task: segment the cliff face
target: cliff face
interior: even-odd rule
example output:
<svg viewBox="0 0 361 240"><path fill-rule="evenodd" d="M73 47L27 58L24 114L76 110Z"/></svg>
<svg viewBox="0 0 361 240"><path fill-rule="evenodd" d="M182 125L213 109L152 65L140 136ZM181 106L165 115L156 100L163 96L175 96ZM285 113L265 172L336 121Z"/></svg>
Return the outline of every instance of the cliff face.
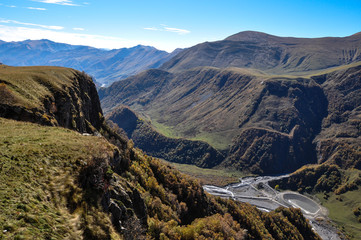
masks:
<svg viewBox="0 0 361 240"><path fill-rule="evenodd" d="M91 78L84 73L79 72L75 70L55 67L9 67L4 65L0 67L0 117L2 117L54 126L60 126L82 132L87 132L91 133L100 129L103 120L102 111L95 86Z"/></svg>
<svg viewBox="0 0 361 240"><path fill-rule="evenodd" d="M249 169L253 172L260 173L274 174L291 172L306 164L317 162L315 146L313 140L320 131L322 119L326 116L327 110L327 99L321 87L314 80L303 78L291 79L274 78L264 82L264 87L261 94L256 97L253 101L258 103L250 113L245 115L243 120L240 125L240 134L234 140L227 159L223 164L225 166Z"/></svg>

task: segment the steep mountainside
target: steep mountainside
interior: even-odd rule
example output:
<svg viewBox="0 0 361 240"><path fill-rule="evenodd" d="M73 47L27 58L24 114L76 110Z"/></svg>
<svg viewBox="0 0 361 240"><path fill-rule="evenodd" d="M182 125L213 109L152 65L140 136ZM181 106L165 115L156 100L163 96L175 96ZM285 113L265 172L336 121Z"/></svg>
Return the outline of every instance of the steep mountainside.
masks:
<svg viewBox="0 0 361 240"><path fill-rule="evenodd" d="M87 114L100 105L97 95L90 96L94 85L88 76L71 69L48 67L38 67L18 68L2 66L0 78L2 92L0 101L6 112L11 114L2 116L36 123L17 121L0 117L0 239L203 239L321 239L312 230L300 210L280 208L273 212L265 213L247 204L216 198L205 194L198 182L184 175L135 149L105 123L100 111L94 116ZM82 124L66 125L59 119L67 119L83 121L86 126L99 132L103 135L90 136L78 133L82 130ZM63 106L72 106L65 111L59 110ZM37 118L38 112L48 119ZM51 126L38 125L57 125L73 129ZM27 118L23 118L23 112L28 112ZM63 100L62 105L57 105L59 100Z"/></svg>
<svg viewBox="0 0 361 240"><path fill-rule="evenodd" d="M160 70L149 70L99 91L103 107L107 113L118 104L125 104L149 119L157 129L168 136L175 136L203 140L220 150L228 150L227 158L220 165L258 173L275 174L293 171L305 164L320 161L327 161L335 157L331 151L346 151L354 155L355 160L359 158L359 102L360 64L355 64L308 76L281 76L269 75L247 69L221 69L206 67L172 73Z"/></svg>
<svg viewBox="0 0 361 240"><path fill-rule="evenodd" d="M224 155L205 142L182 139L169 138L159 133L155 130L152 127L148 122L140 118L130 109L122 106L111 112L106 118L116 124L126 132L128 137L134 141L135 146L146 152L152 156L162 158L168 161L186 164L192 164L197 166L210 168L216 166L224 159Z"/></svg>
<svg viewBox="0 0 361 240"><path fill-rule="evenodd" d="M53 42L48 40L27 40L20 42L0 42L0 61L4 64L15 66L33 66L40 65L53 66L70 67L81 71L85 71L89 74L96 78L96 80L102 84L109 84L117 80L123 79L146 69L159 67L163 63L171 58L178 50L171 54L156 49L152 47L144 46L139 45L135 47L109 50L99 49L86 46L79 46Z"/></svg>
<svg viewBox="0 0 361 240"><path fill-rule="evenodd" d="M262 70L272 73L299 72L318 70L336 66L348 64L361 60L361 34L355 34L351 36L342 38L337 38L333 37L309 39L305 38L278 37L258 32L246 31L231 36L222 41L201 43L178 54L169 61L163 64L161 68L168 71L175 72L202 66L209 66L221 68L236 67L244 67Z"/></svg>
<svg viewBox="0 0 361 240"><path fill-rule="evenodd" d="M318 160L320 163L325 162L336 164L343 168L354 168L361 169L361 66L348 68L318 76L313 77L323 88L328 101L327 116L322 122L322 130L315 140L317 144Z"/></svg>
<svg viewBox="0 0 361 240"><path fill-rule="evenodd" d="M212 145L220 149L226 149L231 142L229 138L234 138L239 124L238 117L242 111L246 111L245 106L251 103L252 96L261 91L261 83L262 79L252 75L248 71L227 69L223 70L214 68L199 68L176 74L154 69L146 71L138 75L131 77L123 82L114 83L111 87L104 89L100 89L99 93L104 111L107 112L113 107L119 103L128 105L136 111L144 113L151 117L153 125L157 123L166 125L171 136L175 136L206 140L210 132L218 136L207 140ZM241 92L247 93L247 96L240 95ZM242 90L252 89L253 92Z"/></svg>

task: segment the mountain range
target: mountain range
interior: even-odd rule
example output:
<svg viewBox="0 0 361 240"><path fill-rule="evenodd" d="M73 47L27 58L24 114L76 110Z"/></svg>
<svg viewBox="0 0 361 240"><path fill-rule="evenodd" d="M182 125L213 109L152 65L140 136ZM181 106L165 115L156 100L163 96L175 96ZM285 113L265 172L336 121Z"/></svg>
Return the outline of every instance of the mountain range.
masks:
<svg viewBox="0 0 361 240"><path fill-rule="evenodd" d="M180 50L176 50L172 53L168 53L164 51L157 50L156 48L140 45L130 48L125 48L108 50L95 48L87 46L75 45L71 45L62 43L58 43L45 39L40 40L29 40L17 42L8 42L0 41L0 62L7 65L16 66L37 66L39 65L68 67L87 72L101 85L107 85L117 80L120 80L150 68L156 68L169 59Z"/></svg>
<svg viewBox="0 0 361 240"><path fill-rule="evenodd" d="M269 184L276 189L289 190L310 194L321 202L329 211L329 216L338 226L342 238L358 239L361 234L359 226L361 219L361 111L361 33L341 38L332 37L309 39L272 36L264 33L247 31L238 33L220 41L202 43L180 52L157 69L150 69L104 88L98 89L106 119L125 129L127 136L133 140L135 145L150 155L181 164L175 164L179 169L205 181L209 181L205 170L194 170L194 165L228 173L238 169L244 174L275 175L287 173L287 177ZM211 184L221 184L215 176Z"/></svg>
<svg viewBox="0 0 361 240"><path fill-rule="evenodd" d="M181 52L157 69L148 70L99 90L99 94L104 111L110 116L119 104L126 105L151 124L155 130L171 138L184 138L203 141L224 154L224 159L219 166L265 174L276 174L292 172L305 164L327 162L338 162L339 153L346 153L354 159L360 159L359 118L360 75L361 33L343 38L323 38L317 39L283 38L256 32L242 32L221 41L196 45ZM348 165L357 166L359 161L350 161ZM213 163L220 160L208 159Z"/></svg>
<svg viewBox="0 0 361 240"><path fill-rule="evenodd" d="M12 67L0 64L0 208L0 238L19 239L38 237L44 239L194 239L198 238L263 239L320 239L298 209L280 207L272 212L263 212L248 204L206 195L199 183L152 156L175 162L191 164L214 170L233 170L262 175L294 172L270 184L276 189L286 189L313 194L329 209L331 218L341 226L340 231L350 238L359 236L361 169L361 90L360 33L344 38L303 39L278 37L250 31L238 33L221 41L203 43L177 53L167 61L155 64L159 69L149 69L97 90L90 76L84 72L62 67ZM52 52L64 56L73 52L85 57L91 50L95 53L116 51L60 44L44 40L18 43L24 50L13 49L18 57L17 61L49 57ZM253 190L261 189L264 185L258 184ZM315 219L317 225L322 219Z"/></svg>

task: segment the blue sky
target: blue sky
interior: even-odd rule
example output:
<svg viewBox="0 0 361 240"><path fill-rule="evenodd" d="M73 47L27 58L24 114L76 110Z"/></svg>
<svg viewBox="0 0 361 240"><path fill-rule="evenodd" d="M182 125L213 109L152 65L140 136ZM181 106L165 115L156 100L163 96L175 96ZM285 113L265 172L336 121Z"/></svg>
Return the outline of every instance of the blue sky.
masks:
<svg viewBox="0 0 361 240"><path fill-rule="evenodd" d="M140 44L153 46L161 50L171 51L177 48L189 47L201 42L220 40L238 32L248 30L260 31L279 36L308 37L319 37L332 36L341 37L350 35L361 31L361 0L354 1L344 0L337 1L329 0L232 0L162 0L81 0L0 0L0 39L6 41L18 41L28 39L39 39L46 38L54 41L75 44L88 45L101 48L113 48L130 47Z"/></svg>

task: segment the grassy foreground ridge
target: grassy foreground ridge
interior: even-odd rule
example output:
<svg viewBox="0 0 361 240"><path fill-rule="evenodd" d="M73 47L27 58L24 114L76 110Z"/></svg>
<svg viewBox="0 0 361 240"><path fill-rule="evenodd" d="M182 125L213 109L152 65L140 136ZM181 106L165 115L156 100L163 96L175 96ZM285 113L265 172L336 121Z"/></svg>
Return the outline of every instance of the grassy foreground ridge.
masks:
<svg viewBox="0 0 361 240"><path fill-rule="evenodd" d="M108 157L113 154L114 146L110 144L103 138L82 135L73 131L62 128L45 127L35 124L26 123L0 118L0 213L0 230L1 228L0 239L62 239L66 238L77 239L81 233L80 229L99 228L95 231L103 232L105 228L112 232L111 223L107 214L95 208L84 199L83 192L78 183L78 175L82 168L88 164L93 158L102 157ZM69 210L70 204L80 205L74 210Z"/></svg>

